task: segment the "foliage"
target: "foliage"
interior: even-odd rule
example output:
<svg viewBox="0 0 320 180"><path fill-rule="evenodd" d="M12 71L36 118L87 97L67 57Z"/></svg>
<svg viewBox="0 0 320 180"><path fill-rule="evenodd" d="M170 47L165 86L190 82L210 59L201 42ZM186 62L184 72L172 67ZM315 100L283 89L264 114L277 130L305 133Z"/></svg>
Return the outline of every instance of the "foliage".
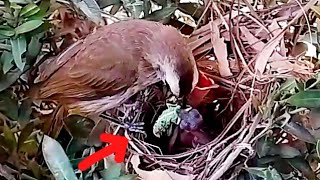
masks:
<svg viewBox="0 0 320 180"><path fill-rule="evenodd" d="M7 83L2 84L6 86L0 88L5 89L15 81L22 72L32 65L40 52L42 45L42 39L50 26L47 19L48 12L50 4L50 0L45 0L40 2L32 1L14 1L4 0L0 15L1 13L0 22L0 27L1 59L1 74L2 82L7 81Z"/></svg>

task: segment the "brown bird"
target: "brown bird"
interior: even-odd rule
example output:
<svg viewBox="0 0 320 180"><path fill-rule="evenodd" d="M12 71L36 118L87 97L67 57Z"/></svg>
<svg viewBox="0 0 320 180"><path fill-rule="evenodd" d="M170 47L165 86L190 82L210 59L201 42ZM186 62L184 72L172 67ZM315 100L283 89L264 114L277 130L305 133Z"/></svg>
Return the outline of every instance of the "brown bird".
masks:
<svg viewBox="0 0 320 180"><path fill-rule="evenodd" d="M86 114L92 114L101 113L105 111L116 107L123 103L135 94L149 86L162 81L168 85L172 93L178 98L187 96L194 88L198 81L198 70L192 53L180 32L173 27L150 21L144 20L127 20L100 27L94 32L83 39L78 41L57 56L47 60L38 68L38 76L32 90L36 98L44 100L54 100L66 105L70 109L77 109Z"/></svg>

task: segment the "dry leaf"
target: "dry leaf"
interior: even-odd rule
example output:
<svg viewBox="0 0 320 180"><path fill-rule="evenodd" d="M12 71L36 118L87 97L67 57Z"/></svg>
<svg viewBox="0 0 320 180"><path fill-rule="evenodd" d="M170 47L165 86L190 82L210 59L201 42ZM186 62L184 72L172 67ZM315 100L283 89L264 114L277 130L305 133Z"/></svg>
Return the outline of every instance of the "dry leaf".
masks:
<svg viewBox="0 0 320 180"><path fill-rule="evenodd" d="M282 60L280 61L274 61L269 64L273 70L277 71L279 73L284 73L282 74L293 72L297 74L313 75L312 67L308 66L311 64L307 64L301 61L294 61L286 60Z"/></svg>
<svg viewBox="0 0 320 180"><path fill-rule="evenodd" d="M264 46L263 50L259 53L255 63L255 70L258 72L256 73L262 75L266 67L268 61L274 51L279 44L281 39L282 39L285 32L284 30L278 29L274 34L273 38Z"/></svg>
<svg viewBox="0 0 320 180"><path fill-rule="evenodd" d="M138 166L140 163L139 155L133 155L131 159L131 162L135 171L143 180L193 180L195 177L195 175L182 175L171 171L157 170L149 171L141 170Z"/></svg>
<svg viewBox="0 0 320 180"><path fill-rule="evenodd" d="M227 61L228 55L227 48L223 38L220 38L220 32L218 26L221 23L217 20L210 23L211 25L211 41L215 55L216 55L219 65L219 71L221 76L224 77L231 76L232 74L230 70L228 60Z"/></svg>

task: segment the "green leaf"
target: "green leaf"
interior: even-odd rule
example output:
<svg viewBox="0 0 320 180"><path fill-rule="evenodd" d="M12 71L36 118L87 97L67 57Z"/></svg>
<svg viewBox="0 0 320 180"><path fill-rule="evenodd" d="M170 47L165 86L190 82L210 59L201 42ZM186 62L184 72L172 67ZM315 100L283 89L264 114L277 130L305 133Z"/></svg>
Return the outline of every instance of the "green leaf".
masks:
<svg viewBox="0 0 320 180"><path fill-rule="evenodd" d="M15 149L17 145L16 139L13 132L11 130L7 125L5 122L3 128L4 137L9 146L10 152L13 152Z"/></svg>
<svg viewBox="0 0 320 180"><path fill-rule="evenodd" d="M75 169L78 168L78 164L87 157L83 157L81 158L71 159L70 162L71 163L73 168Z"/></svg>
<svg viewBox="0 0 320 180"><path fill-rule="evenodd" d="M32 61L37 57L41 50L42 44L40 41L41 38L44 37L44 33L40 33L34 36L32 36L30 43L29 42L27 53L26 51L26 56L28 63L34 63L29 61Z"/></svg>
<svg viewBox="0 0 320 180"><path fill-rule="evenodd" d="M32 31L33 30L34 30L41 26L44 22L41 20L31 20L29 21L28 21L15 28L15 32L17 35Z"/></svg>
<svg viewBox="0 0 320 180"><path fill-rule="evenodd" d="M67 128L71 135L75 138L87 138L94 126L94 121L88 118L80 116L81 115L71 115L64 119L64 122Z"/></svg>
<svg viewBox="0 0 320 180"><path fill-rule="evenodd" d="M260 138L257 142L257 153L260 158L266 156L270 151L272 149L276 146L272 140L271 138L264 137Z"/></svg>
<svg viewBox="0 0 320 180"><path fill-rule="evenodd" d="M0 111L5 115L11 119L14 120L16 120L18 116L18 102L13 96L12 92L6 91L4 91L0 93Z"/></svg>
<svg viewBox="0 0 320 180"><path fill-rule="evenodd" d="M130 174L126 175L120 176L118 180L136 180L137 179L137 175Z"/></svg>
<svg viewBox="0 0 320 180"><path fill-rule="evenodd" d="M315 90L302 91L290 97L287 102L291 105L300 107L311 108L319 108L320 106L320 90L317 89Z"/></svg>
<svg viewBox="0 0 320 180"><path fill-rule="evenodd" d="M31 113L32 113L32 107L31 109L32 101L30 98L26 98L28 99L24 99L21 104L18 112L19 116L18 114L18 120L21 126L23 126L27 123L29 122Z"/></svg>
<svg viewBox="0 0 320 180"><path fill-rule="evenodd" d="M142 12L144 8L144 2L141 0L133 0L135 1L128 0L124 0L123 2L123 6L131 13L133 18L136 19L134 18L139 18L139 17Z"/></svg>
<svg viewBox="0 0 320 180"><path fill-rule="evenodd" d="M69 143L66 150L66 154L69 155L73 155L81 150L85 147L86 139L80 138L82 139L78 138L76 139L72 139Z"/></svg>
<svg viewBox="0 0 320 180"><path fill-rule="evenodd" d="M104 9L104 8L109 6L112 5L116 5L121 4L121 1L119 0L106 0L108 1L104 0L98 0L96 1L100 8L100 9Z"/></svg>
<svg viewBox="0 0 320 180"><path fill-rule="evenodd" d="M251 174L255 175L264 179L265 180L282 180L281 176L280 175L276 170L277 169L275 169L271 167L267 168L254 167L251 167L247 168L243 168L246 170Z"/></svg>
<svg viewBox="0 0 320 180"><path fill-rule="evenodd" d="M40 9L36 4L30 3L32 4L29 4L23 7L21 11L20 12L20 16L24 17L28 17L33 15L39 12L40 10Z"/></svg>
<svg viewBox="0 0 320 180"><path fill-rule="evenodd" d="M98 23L102 22L101 10L99 6L95 0L82 0L84 1L76 2L74 0L74 2L79 9L81 9L81 10L88 18L89 19L97 24L100 24Z"/></svg>
<svg viewBox="0 0 320 180"><path fill-rule="evenodd" d="M14 39L12 38L11 40L12 52L16 66L21 70L19 71L23 71L23 70L25 66L25 62L22 61L22 55L25 51L26 53L26 40L24 36L19 36L18 38Z"/></svg>
<svg viewBox="0 0 320 180"><path fill-rule="evenodd" d="M9 37L13 36L15 33L14 29L10 28L12 27L6 26L0 26L0 35L1 35Z"/></svg>
<svg viewBox="0 0 320 180"><path fill-rule="evenodd" d="M30 139L26 141L23 143L22 144L19 148L19 152L23 154L27 154L29 156L35 156L37 154L38 150L38 144L36 140L34 139L36 138L30 138Z"/></svg>
<svg viewBox="0 0 320 180"><path fill-rule="evenodd" d="M320 140L317 140L316 149L317 155L320 159Z"/></svg>
<svg viewBox="0 0 320 180"><path fill-rule="evenodd" d="M308 179L315 179L315 174L311 168L309 164L304 158L300 157L295 157L297 158L287 159L286 159L289 164L296 169L297 169Z"/></svg>
<svg viewBox="0 0 320 180"><path fill-rule="evenodd" d="M0 43L0 50L11 51L11 45L5 44L4 43Z"/></svg>
<svg viewBox="0 0 320 180"><path fill-rule="evenodd" d="M123 165L123 163L118 163L120 164L116 163L118 164L113 164L105 169L101 171L101 175L103 180L118 180L121 174L122 169Z"/></svg>
<svg viewBox="0 0 320 180"><path fill-rule="evenodd" d="M294 122L290 121L291 122L286 123L283 128L285 131L295 136L299 139L305 142L312 143L312 144L316 144L316 140L315 138L307 129L302 126L301 126Z"/></svg>
<svg viewBox="0 0 320 180"><path fill-rule="evenodd" d="M29 122L22 130L19 136L18 141L18 148L21 147L22 147L23 143L28 139L30 135L33 131L34 127L34 123L33 122Z"/></svg>
<svg viewBox="0 0 320 180"><path fill-rule="evenodd" d="M28 169L32 169L31 170L36 178L39 179L41 178L42 170L41 170L42 168L36 161L32 160L28 162Z"/></svg>
<svg viewBox="0 0 320 180"><path fill-rule="evenodd" d="M40 11L35 14L32 15L27 18L27 20L43 20L43 19L47 14L48 16L48 12L50 5L50 0L41 0L41 2L39 6Z"/></svg>
<svg viewBox="0 0 320 180"><path fill-rule="evenodd" d="M167 6L169 7L165 7L159 10L157 10L153 12L147 16L146 15L145 19L153 21L158 21L170 19L171 15L177 10L177 7L175 6L169 6L171 7Z"/></svg>
<svg viewBox="0 0 320 180"><path fill-rule="evenodd" d="M7 74L6 73L13 67L12 61L13 63L13 56L11 52L5 51L4 51L1 56L2 67L3 73Z"/></svg>
<svg viewBox="0 0 320 180"><path fill-rule="evenodd" d="M68 157L67 156L64 151L60 144L54 139L46 135L44 135L44 137L42 145L42 150L45 161L48 167L55 178L56 179L58 179L77 180L77 178L72 167Z"/></svg>
<svg viewBox="0 0 320 180"><path fill-rule="evenodd" d="M27 4L31 1L25 0L9 0L9 2L14 3L23 4Z"/></svg>
<svg viewBox="0 0 320 180"><path fill-rule="evenodd" d="M14 83L19 77L22 73L22 71L20 71L17 69L10 71L7 73L6 74L0 73L0 92L6 89Z"/></svg>

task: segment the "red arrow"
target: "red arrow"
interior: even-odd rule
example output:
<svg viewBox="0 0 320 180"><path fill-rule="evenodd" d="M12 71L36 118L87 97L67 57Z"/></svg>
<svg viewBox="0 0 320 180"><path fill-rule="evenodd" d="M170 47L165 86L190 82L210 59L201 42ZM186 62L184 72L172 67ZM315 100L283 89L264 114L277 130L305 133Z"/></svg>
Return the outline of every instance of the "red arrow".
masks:
<svg viewBox="0 0 320 180"><path fill-rule="evenodd" d="M114 158L117 163L120 163L124 161L127 145L128 147L128 139L123 136L118 136L104 133L100 135L100 141L110 143L110 145L104 148L89 156L83 160L78 164L78 169L82 171L86 170L87 169L95 163L99 161L113 153L115 153L115 158Z"/></svg>

